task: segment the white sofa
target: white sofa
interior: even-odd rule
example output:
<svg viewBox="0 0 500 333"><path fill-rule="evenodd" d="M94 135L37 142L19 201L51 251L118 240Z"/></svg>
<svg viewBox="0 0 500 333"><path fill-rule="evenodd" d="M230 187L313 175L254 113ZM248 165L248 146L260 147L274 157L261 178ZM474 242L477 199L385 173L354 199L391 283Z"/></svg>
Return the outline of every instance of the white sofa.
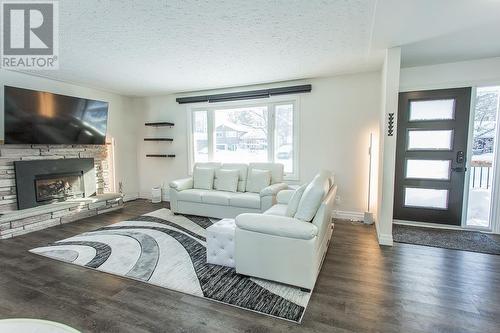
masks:
<svg viewBox="0 0 500 333"><path fill-rule="evenodd" d="M277 197L277 204L262 214L242 214L236 217L235 246L235 260L237 273L279 282L300 287L305 290L312 290L328 247L332 233L331 214L337 188L333 181L333 176L328 172L320 172L307 187L300 198L300 202L294 216L290 216L290 210L286 212L294 194L294 190L285 190L280 192ZM312 216L311 222L307 221Z"/></svg>
<svg viewBox="0 0 500 333"><path fill-rule="evenodd" d="M279 191L289 188L283 181L284 168L282 164L276 163L252 163L248 164L230 163L223 164L219 163L197 163L193 168L209 168L227 170L239 170L239 177L236 192L220 191L213 189L206 189L194 188L194 182L192 177L171 181L169 193L171 210L175 213L189 214L219 218L233 218L242 213L254 212L258 213L268 210L276 201L276 196ZM270 184L257 193L247 191L247 182L248 176L253 169L270 171Z"/></svg>

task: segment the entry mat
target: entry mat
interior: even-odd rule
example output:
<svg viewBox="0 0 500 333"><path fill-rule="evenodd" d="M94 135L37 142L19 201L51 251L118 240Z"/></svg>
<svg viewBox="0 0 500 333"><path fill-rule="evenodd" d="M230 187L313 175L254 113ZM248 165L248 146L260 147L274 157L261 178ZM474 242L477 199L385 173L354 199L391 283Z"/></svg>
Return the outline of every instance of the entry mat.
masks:
<svg viewBox="0 0 500 333"><path fill-rule="evenodd" d="M474 231L454 230L433 228L410 226L397 224L393 224L393 239L395 242L412 244L460 250L490 254L500 255L500 238L483 233Z"/></svg>

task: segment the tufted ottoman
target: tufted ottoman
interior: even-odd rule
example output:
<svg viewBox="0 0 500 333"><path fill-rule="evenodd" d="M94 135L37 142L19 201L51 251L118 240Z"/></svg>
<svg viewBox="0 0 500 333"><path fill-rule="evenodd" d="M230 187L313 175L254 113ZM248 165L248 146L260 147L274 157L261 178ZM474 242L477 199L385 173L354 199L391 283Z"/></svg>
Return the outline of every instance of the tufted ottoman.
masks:
<svg viewBox="0 0 500 333"><path fill-rule="evenodd" d="M231 267L235 267L234 256L234 246L235 224L235 220L226 218L219 221L207 228L207 263Z"/></svg>

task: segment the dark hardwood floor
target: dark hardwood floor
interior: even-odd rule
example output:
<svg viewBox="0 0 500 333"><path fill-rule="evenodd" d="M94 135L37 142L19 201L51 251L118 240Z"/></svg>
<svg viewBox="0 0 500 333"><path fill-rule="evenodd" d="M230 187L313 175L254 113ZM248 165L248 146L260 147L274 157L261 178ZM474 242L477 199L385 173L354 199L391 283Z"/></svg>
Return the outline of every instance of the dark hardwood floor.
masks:
<svg viewBox="0 0 500 333"><path fill-rule="evenodd" d="M40 318L62 322L85 332L333 332L500 332L500 256L402 244L397 244L393 247L379 247L373 226L340 221L336 223L333 239L302 324L295 324L147 284L53 260L29 253L29 249L158 209L166 204L155 205L142 200L127 203L123 210L36 232L9 240L0 241L0 318L21 317Z"/></svg>

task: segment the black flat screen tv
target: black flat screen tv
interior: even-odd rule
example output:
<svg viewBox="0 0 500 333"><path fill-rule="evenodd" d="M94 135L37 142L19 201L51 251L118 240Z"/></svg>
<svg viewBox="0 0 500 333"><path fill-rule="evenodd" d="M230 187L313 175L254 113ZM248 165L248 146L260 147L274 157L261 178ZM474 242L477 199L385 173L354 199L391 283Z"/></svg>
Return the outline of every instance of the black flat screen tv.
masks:
<svg viewBox="0 0 500 333"><path fill-rule="evenodd" d="M5 135L4 140L5 144L105 144L108 110L108 103L100 101L20 88L4 86L4 129Z"/></svg>

